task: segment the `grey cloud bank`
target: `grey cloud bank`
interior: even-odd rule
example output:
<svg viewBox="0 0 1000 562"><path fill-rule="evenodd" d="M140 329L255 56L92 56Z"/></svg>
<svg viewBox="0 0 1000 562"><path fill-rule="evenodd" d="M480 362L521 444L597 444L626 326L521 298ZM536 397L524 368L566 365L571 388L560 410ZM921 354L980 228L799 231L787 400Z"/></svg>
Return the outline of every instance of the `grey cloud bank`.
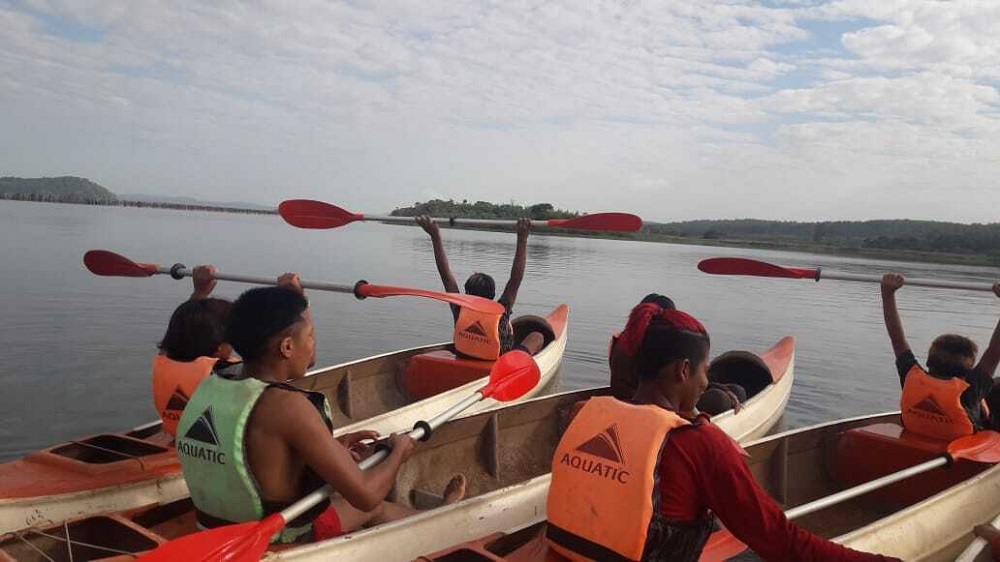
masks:
<svg viewBox="0 0 1000 562"><path fill-rule="evenodd" d="M432 197L530 202L550 201L565 209L634 211L651 220L742 217L796 220L906 218L988 222L1000 221L998 92L1000 4L991 1L677 2L525 2L237 3L26 1L0 5L0 175L82 175L121 193L137 192L272 204L289 197L313 197L363 211L382 211Z"/></svg>

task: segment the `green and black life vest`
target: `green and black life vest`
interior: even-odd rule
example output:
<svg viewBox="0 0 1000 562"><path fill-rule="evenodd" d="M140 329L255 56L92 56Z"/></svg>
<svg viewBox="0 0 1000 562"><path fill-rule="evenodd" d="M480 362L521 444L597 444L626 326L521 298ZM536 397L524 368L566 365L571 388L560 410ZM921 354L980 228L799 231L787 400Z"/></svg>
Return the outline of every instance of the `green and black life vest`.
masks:
<svg viewBox="0 0 1000 562"><path fill-rule="evenodd" d="M246 425L255 405L265 390L274 387L305 394L317 409L332 432L331 412L323 394L305 391L283 383L266 383L252 377L240 377L238 366L223 373L216 373L202 381L186 407L178 425L176 440L176 449L200 525L208 528L239 522L258 520L283 509L288 505L263 500L256 480L251 472L246 454L245 435ZM330 505L327 500L291 522L273 540L283 543L293 542L311 532L313 520ZM307 467L307 486L318 488L324 483Z"/></svg>

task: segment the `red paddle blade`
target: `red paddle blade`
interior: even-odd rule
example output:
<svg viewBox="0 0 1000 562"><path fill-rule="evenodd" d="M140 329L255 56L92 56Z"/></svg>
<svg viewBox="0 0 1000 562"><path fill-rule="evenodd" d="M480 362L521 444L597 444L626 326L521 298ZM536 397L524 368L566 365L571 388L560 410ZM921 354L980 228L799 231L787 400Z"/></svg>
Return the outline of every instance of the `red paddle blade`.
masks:
<svg viewBox="0 0 1000 562"><path fill-rule="evenodd" d="M177 561L194 562L258 562L266 552L271 538L284 527L285 523L281 515L276 513L262 520L226 526L195 533L179 539L171 540L138 559L143 562L173 562Z"/></svg>
<svg viewBox="0 0 1000 562"><path fill-rule="evenodd" d="M740 275L781 278L815 279L818 272L812 269L783 267L765 262L746 258L712 258L700 261L697 268L706 273L720 275Z"/></svg>
<svg viewBox="0 0 1000 562"><path fill-rule="evenodd" d="M503 306L497 302L477 296L457 293L447 293L401 287L364 284L356 287L356 292L362 297L371 297L380 298L390 296L419 296L439 300L482 313L502 315L505 310Z"/></svg>
<svg viewBox="0 0 1000 562"><path fill-rule="evenodd" d="M699 558L699 562L723 562L737 556L745 551L749 548L726 529L722 529L712 533Z"/></svg>
<svg viewBox="0 0 1000 562"><path fill-rule="evenodd" d="M333 229L365 218L363 214L353 213L344 209L325 202L303 199L287 200L279 204L278 212L286 222L299 228L310 229Z"/></svg>
<svg viewBox="0 0 1000 562"><path fill-rule="evenodd" d="M490 381L480 392L484 398L491 398L504 402L519 399L537 386L540 381L540 369L530 354L519 349L502 354L494 364L490 372Z"/></svg>
<svg viewBox="0 0 1000 562"><path fill-rule="evenodd" d="M948 447L948 453L954 459L963 459L976 462L996 464L1000 462L1000 434L996 431L981 431L972 435L960 438L951 442Z"/></svg>
<svg viewBox="0 0 1000 562"><path fill-rule="evenodd" d="M154 264L136 263L121 255L105 250L91 250L85 253L83 260L87 269L96 275L103 276L134 277L149 277L157 273L158 266Z"/></svg>
<svg viewBox="0 0 1000 562"><path fill-rule="evenodd" d="M642 219L636 215L625 213L613 212L609 213L599 213L568 219L552 219L547 221L548 227L554 227L587 230L629 232L638 231L642 225Z"/></svg>

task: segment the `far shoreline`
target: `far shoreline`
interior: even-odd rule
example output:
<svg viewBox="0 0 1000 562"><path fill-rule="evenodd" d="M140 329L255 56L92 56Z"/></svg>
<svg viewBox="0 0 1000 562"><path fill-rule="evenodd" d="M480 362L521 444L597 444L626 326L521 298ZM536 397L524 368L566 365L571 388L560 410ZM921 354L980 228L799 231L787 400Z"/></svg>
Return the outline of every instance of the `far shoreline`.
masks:
<svg viewBox="0 0 1000 562"><path fill-rule="evenodd" d="M808 253L877 259L885 261L930 263L1000 268L1000 264L992 256L977 254L958 254L904 250L871 249L857 248L830 244L785 242L781 241L714 238L698 238L657 234L578 231L562 231L549 229L533 231L533 235L617 240L669 244L707 246L727 248L761 249L788 252ZM177 211L197 211L244 214L277 215L277 209L256 209L195 204L118 200L113 202L103 201L83 202L0 198L4 200L18 202L53 203L74 205L165 209ZM443 228L501 232L513 230L500 228L442 225ZM418 225L385 221L386 225L413 227Z"/></svg>

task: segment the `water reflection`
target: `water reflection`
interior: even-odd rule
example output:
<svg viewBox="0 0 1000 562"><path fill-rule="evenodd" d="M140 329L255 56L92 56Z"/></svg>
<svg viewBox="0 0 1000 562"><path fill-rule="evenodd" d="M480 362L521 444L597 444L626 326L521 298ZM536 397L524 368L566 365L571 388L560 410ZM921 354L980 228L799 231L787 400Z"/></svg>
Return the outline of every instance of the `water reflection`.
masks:
<svg viewBox="0 0 1000 562"><path fill-rule="evenodd" d="M429 238L420 228L357 224L331 231L302 231L286 226L278 217L0 202L0 235L5 266L0 291L4 322L0 324L0 406L5 422L0 429L0 456L6 457L80 435L125 427L153 419L148 365L172 309L190 293L190 284L159 277L148 279L97 278L84 271L80 259L86 249L107 248L142 261L213 263L223 271L269 276L292 270L306 278L347 284L363 278L376 283L435 289L440 287ZM910 276L986 281L1000 277L996 268L879 262L875 260L781 252L543 236L536 232L529 239L528 267L515 313L544 314L562 301L571 304L569 341L558 387L577 388L606 383L608 335L621 328L631 307L650 291L666 294L705 323L712 335L713 355L732 348L760 351L789 333L798 339L796 381L786 419L792 426L896 408L900 389L882 320L877 284L708 276L695 269L699 260L718 255L746 256L785 265L820 265L829 270L878 274L897 269ZM311 292L309 296L316 324L320 365L450 338L452 321L447 307L428 299L396 298L357 300L345 295ZM909 339L920 357L937 334L955 330L984 344L997 321L996 298L987 294L905 287L897 298ZM506 282L515 251L515 233L446 230L442 233L453 271L461 282L474 270L492 274L500 285ZM247 286L221 282L217 294L234 299Z"/></svg>

